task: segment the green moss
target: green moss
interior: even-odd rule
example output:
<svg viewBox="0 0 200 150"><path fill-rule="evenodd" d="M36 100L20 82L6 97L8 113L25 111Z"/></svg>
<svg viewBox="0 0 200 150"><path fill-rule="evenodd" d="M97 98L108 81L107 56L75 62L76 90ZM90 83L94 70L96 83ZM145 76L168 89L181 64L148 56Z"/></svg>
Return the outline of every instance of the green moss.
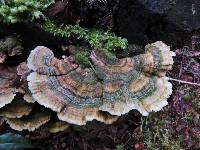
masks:
<svg viewBox="0 0 200 150"><path fill-rule="evenodd" d="M188 89L186 92L185 90L184 100L189 101L191 101L195 99L196 97L197 99L198 94L196 90L192 88Z"/></svg>
<svg viewBox="0 0 200 150"><path fill-rule="evenodd" d="M41 17L43 17L43 15L42 11L46 8L51 4L54 3L54 0L7 0L3 1L0 1L0 20L7 23L27 22L28 22L32 21Z"/></svg>
<svg viewBox="0 0 200 150"><path fill-rule="evenodd" d="M126 39L119 37L112 33L108 31L104 31L95 29L85 29L81 27L78 25L58 25L53 22L49 20L44 16L42 12L50 5L55 2L53 0L9 0L5 1L1 1L0 4L0 20L7 23L14 23L21 22L26 23L34 21L36 19L42 18L42 22L43 22L41 26L45 31L55 35L56 36L60 36L66 38L73 36L77 39L81 39L85 41L91 48L99 49L104 52L105 56L106 58L107 56L109 60L115 60L117 56L113 53L117 50L123 50L127 48L128 43ZM76 55L77 60L87 65L89 64L89 59L86 53L82 53Z"/></svg>
<svg viewBox="0 0 200 150"><path fill-rule="evenodd" d="M81 64L85 65L86 66L90 66L90 62L88 53L86 52L78 52L74 55L75 59L76 60Z"/></svg>
<svg viewBox="0 0 200 150"><path fill-rule="evenodd" d="M42 25L42 27L45 31L53 34L57 36L65 37L66 38L72 36L76 36L77 39L81 39L85 41L89 44L91 48L99 49L103 51L105 55L112 59L115 59L116 57L114 53L117 49L126 49L128 43L126 39L119 37L114 34L109 32L109 31L104 32L104 31L93 29L85 29L81 27L78 25L57 25L54 23L48 20Z"/></svg>
<svg viewBox="0 0 200 150"><path fill-rule="evenodd" d="M117 145L115 150L124 150L124 144L120 144L118 145Z"/></svg>
<svg viewBox="0 0 200 150"><path fill-rule="evenodd" d="M50 21L44 16L42 12L50 5L55 2L53 1L55 0L8 0L4 1L0 1L0 21L2 21L8 23L14 23L21 22L26 23L34 21L36 19L42 18L43 24L42 22L42 27L45 31L53 34L57 36L65 37L65 38L73 36L78 39L81 39L88 43L91 48L99 49L103 51L105 55L111 59L116 59L116 57L114 53L116 50L122 49L126 49L128 43L126 39L119 37L112 33L108 31L105 32L105 31L93 29L85 29L81 27L78 25L58 25Z"/></svg>
<svg viewBox="0 0 200 150"><path fill-rule="evenodd" d="M185 121L187 124L192 125L194 122L194 115L190 113L185 113L183 117L181 119Z"/></svg>
<svg viewBox="0 0 200 150"><path fill-rule="evenodd" d="M195 110L199 110L200 109L200 105L199 101L200 95L196 89L191 87L189 88L184 89L184 95L183 99L186 101L184 102L191 103L193 107Z"/></svg>
<svg viewBox="0 0 200 150"><path fill-rule="evenodd" d="M144 135L144 141L146 146L148 150L180 150L183 142L183 140L182 136L177 136L177 135L173 133L173 131L168 129L164 127L165 122L162 120L161 119L149 116L150 117L145 118L144 121L143 131Z"/></svg>

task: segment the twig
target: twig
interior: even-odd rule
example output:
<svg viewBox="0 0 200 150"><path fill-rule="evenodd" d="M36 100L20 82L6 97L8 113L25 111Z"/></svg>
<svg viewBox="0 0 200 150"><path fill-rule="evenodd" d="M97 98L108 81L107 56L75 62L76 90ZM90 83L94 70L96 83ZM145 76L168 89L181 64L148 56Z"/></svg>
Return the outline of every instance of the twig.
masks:
<svg viewBox="0 0 200 150"><path fill-rule="evenodd" d="M200 84L186 81L175 79L169 77L165 77L169 80L179 82L181 83L193 85L200 86Z"/></svg>

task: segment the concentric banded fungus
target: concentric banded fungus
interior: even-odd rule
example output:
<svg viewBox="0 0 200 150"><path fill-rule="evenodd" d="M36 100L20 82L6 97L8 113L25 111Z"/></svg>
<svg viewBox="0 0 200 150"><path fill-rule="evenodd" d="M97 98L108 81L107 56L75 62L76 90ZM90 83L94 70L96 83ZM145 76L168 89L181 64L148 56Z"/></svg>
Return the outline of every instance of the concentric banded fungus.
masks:
<svg viewBox="0 0 200 150"><path fill-rule="evenodd" d="M40 104L46 107L50 108L54 111L58 112L58 119L74 124L82 125L94 119L107 123L111 123L117 119L117 117L128 112L133 109L136 109L144 115L148 115L148 112L153 111L158 111L167 104L167 99L172 92L172 87L171 85L164 76L166 72L172 67L173 61L172 57L174 53L170 51L168 46L161 42L157 42L146 46L146 52L147 53L130 58L116 59L112 60L108 58L99 50L93 50L90 57L95 67L95 72L89 68L83 68L73 62L70 58L71 57L60 60L55 58L51 50L45 47L36 47L31 53L28 59L28 68L33 71L27 78L29 87L35 100Z"/></svg>
<svg viewBox="0 0 200 150"><path fill-rule="evenodd" d="M16 94L17 90L14 85L14 83L17 79L17 75L15 71L17 69L9 67L2 65L0 65L0 108L4 107L5 105L10 103L14 98Z"/></svg>
<svg viewBox="0 0 200 150"><path fill-rule="evenodd" d="M0 63L3 63L5 60L7 56L11 56L20 55L23 49L23 47L22 47L20 42L19 41L16 37L9 36L4 39L0 40Z"/></svg>
<svg viewBox="0 0 200 150"><path fill-rule="evenodd" d="M113 115L118 115L124 114L128 112L133 109L137 109L139 111L144 115L148 115L148 112L153 111L158 111L163 107L167 105L167 99L172 92L172 85L167 80L164 76L167 71L172 68L173 61L172 56L175 56L174 52L171 52L168 46L161 42L156 42L145 47L146 53L136 56L132 58L126 58L115 60L111 60L106 57L101 51L96 50L92 52L91 57L97 73L99 77L103 80L103 104L100 108L100 110L109 112ZM153 76L157 74L159 76Z"/></svg>
<svg viewBox="0 0 200 150"><path fill-rule="evenodd" d="M97 79L93 71L88 68L84 69L75 64L68 58L61 60L56 59L53 54L48 48L42 47L38 47L32 51L28 59L28 66L30 70L36 71L29 75L27 79L29 82L29 88L32 92L33 96L38 103L51 109L58 112L58 116L60 120L66 121L70 123L82 125L89 121L94 119L105 122L105 123L109 123L116 119L116 117L109 117L99 112L99 108L102 104L102 85Z"/></svg>
<svg viewBox="0 0 200 150"><path fill-rule="evenodd" d="M29 104L22 99L18 98L19 99L14 99L12 102L1 109L0 110L0 115L1 115L8 118L22 118L20 117L25 116L30 115L28 114L32 111L33 105L31 104Z"/></svg>
<svg viewBox="0 0 200 150"><path fill-rule="evenodd" d="M33 131L49 121L50 119L50 113L47 111L41 108L40 109L42 110L36 109L35 111L35 109L27 116L25 116L21 118L6 118L7 123L9 124L11 128L19 131L26 130Z"/></svg>

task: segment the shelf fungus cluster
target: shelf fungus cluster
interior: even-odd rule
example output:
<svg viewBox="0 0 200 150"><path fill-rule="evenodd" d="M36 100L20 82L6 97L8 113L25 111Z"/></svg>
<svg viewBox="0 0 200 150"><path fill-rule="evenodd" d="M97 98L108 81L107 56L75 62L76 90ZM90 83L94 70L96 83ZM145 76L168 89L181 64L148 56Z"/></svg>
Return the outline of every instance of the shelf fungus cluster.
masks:
<svg viewBox="0 0 200 150"><path fill-rule="evenodd" d="M4 64L0 64L0 116L4 117L4 119L10 126L12 128L19 131L26 130L33 131L43 125L47 123L47 128L48 128L50 132L57 132L62 131L68 127L68 123L60 121L55 119L50 121L52 114L49 110L39 105L32 96L32 95L28 87L27 81L23 78L22 73L24 76L27 70L25 63L21 63L18 67L8 67L8 66Z"/></svg>
<svg viewBox="0 0 200 150"><path fill-rule="evenodd" d="M49 122L50 131L55 132L63 130L68 127L68 124L85 125L88 121L97 120L109 124L117 120L118 117L134 109L138 110L141 114L145 116L152 111L158 111L167 105L167 99L172 92L172 86L165 76L166 72L172 68L173 62L172 56L175 55L165 43L161 42L157 42L149 44L145 47L145 53L132 57L128 57L120 59L116 58L111 59L104 54L101 50L93 50L90 54L91 67L85 67L79 63L71 56L60 59L56 58L51 50L43 46L39 46L32 50L28 58L27 62L18 66L18 78L21 76L20 82L24 82L21 87L24 96L20 99L15 97L17 90L13 85L14 74L12 78L4 78L0 73L0 78L3 82L0 83L1 92L0 95L0 105L1 107L0 114L4 116L11 127L17 130L27 129L32 131L44 124ZM52 123L52 114L56 115L57 121Z"/></svg>

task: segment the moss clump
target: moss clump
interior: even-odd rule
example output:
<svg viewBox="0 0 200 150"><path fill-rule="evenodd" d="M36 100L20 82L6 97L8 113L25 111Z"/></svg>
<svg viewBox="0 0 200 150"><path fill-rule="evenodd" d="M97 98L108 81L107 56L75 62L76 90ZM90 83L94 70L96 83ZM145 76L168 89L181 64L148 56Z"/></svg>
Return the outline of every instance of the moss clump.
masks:
<svg viewBox="0 0 200 150"><path fill-rule="evenodd" d="M193 101L197 96L198 98L198 92L193 88L189 88L185 90L184 93L185 93L183 98L185 99L183 100L189 101Z"/></svg>
<svg viewBox="0 0 200 150"><path fill-rule="evenodd" d="M145 144L148 150L179 150L183 147L181 147L183 144L183 138L180 134L180 136L178 136L169 129L164 127L165 123L164 121L159 119L160 118L151 117L151 114L149 117L144 119L144 128L143 126L144 140Z"/></svg>
<svg viewBox="0 0 200 150"><path fill-rule="evenodd" d="M115 150L125 150L124 145L125 144L121 144L117 145Z"/></svg>
<svg viewBox="0 0 200 150"><path fill-rule="evenodd" d="M88 53L86 52L77 52L76 54L75 52L74 58L75 56L75 60L76 60L81 64L85 66L90 66L90 62Z"/></svg>
<svg viewBox="0 0 200 150"><path fill-rule="evenodd" d="M78 25L58 25L53 22L49 20L44 16L42 12L49 6L53 3L54 3L54 0L8 0L6 1L0 1L0 21L2 21L8 23L16 23L21 22L25 23L34 21L36 19L42 18L42 23L41 27L47 32L51 33L57 36L60 36L66 38L73 36L74 36L78 39L81 39L88 43L91 48L99 49L103 51L107 57L108 56L111 59L116 59L116 55L112 53L117 50L126 49L128 44L127 40L123 38L119 37L112 33L108 31L105 31L93 29L85 29L81 27Z"/></svg>
<svg viewBox="0 0 200 150"><path fill-rule="evenodd" d="M6 0L4 1L0 1L0 19L4 22L9 23L26 22L32 21L35 19L37 19L43 16L42 11L46 8L51 4L54 3L54 0Z"/></svg>
<svg viewBox="0 0 200 150"><path fill-rule="evenodd" d="M199 107L198 103L199 101L199 95L195 89L196 88L186 86L185 88L184 86L176 90L171 102L170 101L169 106L166 107L161 111L157 113L151 113L148 117L144 118L142 129L144 138L144 142L148 150L169 150L192 149L199 149L199 145L196 143L199 143L199 137L196 133L196 129L199 130L199 115L198 117ZM179 96L176 95L179 94Z"/></svg>
<svg viewBox="0 0 200 150"><path fill-rule="evenodd" d="M128 44L127 40L123 38L119 37L108 31L105 32L100 30L90 29L85 29L81 27L78 25L72 26L74 25L57 25L54 23L50 21L46 21L42 26L42 27L45 31L53 34L57 36L65 37L66 38L72 36L76 36L78 40L79 39L82 39L89 43L89 45L93 48L102 50L109 58L116 58L114 54L111 52L115 52L118 49L126 49Z"/></svg>

